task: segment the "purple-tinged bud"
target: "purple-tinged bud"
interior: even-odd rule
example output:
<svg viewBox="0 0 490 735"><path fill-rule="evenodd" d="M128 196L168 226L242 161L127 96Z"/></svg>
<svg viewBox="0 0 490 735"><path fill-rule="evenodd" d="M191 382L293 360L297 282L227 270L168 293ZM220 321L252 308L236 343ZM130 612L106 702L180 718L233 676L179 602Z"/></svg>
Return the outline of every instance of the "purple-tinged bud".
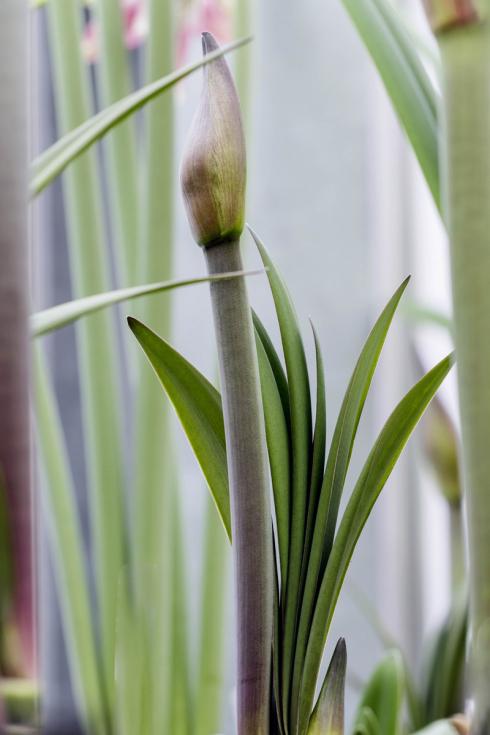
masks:
<svg viewBox="0 0 490 735"><path fill-rule="evenodd" d="M181 170L181 183L188 218L195 239L202 247L238 240L243 230L245 218L246 161L245 141L238 97L230 71L222 56L204 66L204 83L199 106L194 119L183 158ZM203 54L208 54L220 48L213 36L207 32L202 34Z"/></svg>
<svg viewBox="0 0 490 735"><path fill-rule="evenodd" d="M434 33L439 33L455 27L476 23L482 20L482 13L479 0L423 0L427 16L431 27Z"/></svg>

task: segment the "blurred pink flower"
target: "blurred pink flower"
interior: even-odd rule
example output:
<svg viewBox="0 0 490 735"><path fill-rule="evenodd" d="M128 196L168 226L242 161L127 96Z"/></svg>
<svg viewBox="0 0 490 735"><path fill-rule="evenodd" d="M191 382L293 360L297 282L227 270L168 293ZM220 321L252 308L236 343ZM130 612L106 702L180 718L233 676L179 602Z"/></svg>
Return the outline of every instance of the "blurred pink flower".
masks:
<svg viewBox="0 0 490 735"><path fill-rule="evenodd" d="M145 0L121 0L122 19L123 25L124 41L125 45L128 50L133 50L139 47L144 41L148 33L148 19ZM85 60L89 63L94 63L98 60L99 54L99 30L97 20L92 16L85 26L82 42L82 49Z"/></svg>
<svg viewBox="0 0 490 735"><path fill-rule="evenodd" d="M232 30L232 17L228 2L226 6L222 0L201 0L195 4L185 14L178 33L176 53L176 60L178 67L185 62L190 44L196 38L200 36L203 31L210 31L220 43L225 43L231 40Z"/></svg>

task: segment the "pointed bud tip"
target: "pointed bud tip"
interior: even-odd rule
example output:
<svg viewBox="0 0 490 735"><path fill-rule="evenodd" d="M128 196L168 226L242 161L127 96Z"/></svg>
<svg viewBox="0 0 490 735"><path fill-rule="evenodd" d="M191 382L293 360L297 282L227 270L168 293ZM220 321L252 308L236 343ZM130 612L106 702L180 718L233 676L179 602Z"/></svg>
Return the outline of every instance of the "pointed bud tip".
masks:
<svg viewBox="0 0 490 735"><path fill-rule="evenodd" d="M219 49L219 45L216 40L212 33L206 31L201 34L202 46L203 54L204 56L213 52Z"/></svg>

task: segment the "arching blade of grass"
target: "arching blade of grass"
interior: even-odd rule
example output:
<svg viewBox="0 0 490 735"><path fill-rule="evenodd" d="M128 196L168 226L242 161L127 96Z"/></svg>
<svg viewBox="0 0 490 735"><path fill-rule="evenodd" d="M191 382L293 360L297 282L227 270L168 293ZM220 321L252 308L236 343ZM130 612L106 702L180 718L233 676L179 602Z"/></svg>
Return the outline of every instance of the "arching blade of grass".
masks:
<svg viewBox="0 0 490 735"><path fill-rule="evenodd" d="M107 735L107 703L104 698L93 624L84 558L82 536L77 512L75 494L55 398L49 379L40 344L34 347L34 394L37 423L37 433L45 479L43 486L47 495L42 497L42 505L48 528L51 552L59 594L64 629L67 642L68 660L74 688L75 697L81 720L94 735Z"/></svg>
<svg viewBox="0 0 490 735"><path fill-rule="evenodd" d="M288 379L290 403L292 472L291 489L292 497L289 554L287 579L282 581L285 592L285 607L282 687L283 709L283 718L286 722L294 652L294 642L306 520L307 500L307 493L309 482L312 436L310 390L304 348L295 310L286 287L274 266L264 246L255 233L249 228L264 263L268 270L268 277L274 301L280 329Z"/></svg>
<svg viewBox="0 0 490 735"><path fill-rule="evenodd" d="M374 373L391 323L400 300L408 283L407 278L397 290L381 314L371 332L362 350L347 389L338 417L328 455L326 468L319 500L314 519L315 523L309 556L296 647L294 669L292 702L293 722L296 718L295 708L298 704L302 669L313 612L320 581L330 553L337 523L338 511L359 422Z"/></svg>
<svg viewBox="0 0 490 735"><path fill-rule="evenodd" d="M340 0L350 16L379 72L395 110L415 152L437 207L440 208L440 188L438 162L438 143L437 104L436 95L411 41L396 14L386 0Z"/></svg>
<svg viewBox="0 0 490 735"><path fill-rule="evenodd" d="M78 299L51 307L31 315L30 320L30 327L31 337L39 337L68 325L81 318L105 308L119 303L170 290L181 287L199 284L211 281L262 273L262 271L241 271L236 273L222 274L215 276L206 275L201 277L161 282L109 291Z"/></svg>
<svg viewBox="0 0 490 735"><path fill-rule="evenodd" d="M147 85L107 108L72 130L58 140L55 144L45 151L33 162L31 182L31 195L36 196L73 161L114 127L124 121L136 111L184 78L211 61L250 42L251 38L245 38L233 42L199 60L165 76L165 77Z"/></svg>
<svg viewBox="0 0 490 735"><path fill-rule="evenodd" d="M323 577L311 626L302 674L299 702L299 734L303 735L312 706L317 678L326 637L345 576L360 534L378 497L407 441L421 416L453 364L453 356L450 355L440 362L413 387L400 402L387 421L378 437L359 477L342 518Z"/></svg>

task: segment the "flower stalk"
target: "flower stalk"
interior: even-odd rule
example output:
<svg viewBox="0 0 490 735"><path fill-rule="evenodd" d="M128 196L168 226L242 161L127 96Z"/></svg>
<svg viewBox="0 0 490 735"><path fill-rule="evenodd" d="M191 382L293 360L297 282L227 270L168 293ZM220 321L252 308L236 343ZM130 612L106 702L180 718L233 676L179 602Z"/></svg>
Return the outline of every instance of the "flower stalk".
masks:
<svg viewBox="0 0 490 735"><path fill-rule="evenodd" d="M463 453L463 471L467 513L470 565L471 693L474 698L474 712L471 735L481 735L490 733L490 455L488 444L490 434L490 223L490 60L490 27L485 20L490 9L488 0L478 3L433 3L442 9L468 11L466 19L453 13L453 23L436 26L442 61L442 119L441 152L445 215L451 244L451 258L454 311L454 332L457 354ZM473 9L473 18L468 17Z"/></svg>
<svg viewBox="0 0 490 735"><path fill-rule="evenodd" d="M239 735L269 735L270 682L273 602L273 543L263 410L261 400L256 349L250 308L244 278L237 278L232 283L211 285L211 294L219 360L230 489L237 611L237 707ZM182 185L188 216L195 239L203 247L208 273L215 274L242 267L239 239L243 228L246 172L244 137L237 94L226 62L221 58L206 67L200 106L195 118L182 168ZM215 40L208 32L202 36L205 55L218 48Z"/></svg>

